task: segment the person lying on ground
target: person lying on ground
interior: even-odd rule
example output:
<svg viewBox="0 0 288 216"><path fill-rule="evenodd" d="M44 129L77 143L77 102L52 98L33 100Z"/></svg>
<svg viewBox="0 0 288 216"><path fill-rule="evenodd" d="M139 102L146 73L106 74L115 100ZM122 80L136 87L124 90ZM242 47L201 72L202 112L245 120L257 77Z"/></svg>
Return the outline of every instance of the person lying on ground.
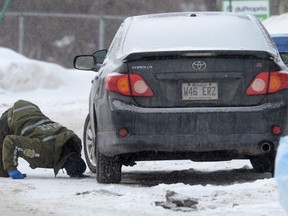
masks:
<svg viewBox="0 0 288 216"><path fill-rule="evenodd" d="M67 173L70 177L84 177L83 173L86 171L86 165L84 161L81 157L81 153L82 147L80 138L71 130L50 119L42 113L38 106L28 101L22 100L18 100L14 105L3 113L0 119L0 177L10 177L13 179L22 179L26 176L17 169L18 163L18 157L20 157L27 161L32 169L39 168L53 168L55 176L57 175L60 169L65 169Z"/></svg>

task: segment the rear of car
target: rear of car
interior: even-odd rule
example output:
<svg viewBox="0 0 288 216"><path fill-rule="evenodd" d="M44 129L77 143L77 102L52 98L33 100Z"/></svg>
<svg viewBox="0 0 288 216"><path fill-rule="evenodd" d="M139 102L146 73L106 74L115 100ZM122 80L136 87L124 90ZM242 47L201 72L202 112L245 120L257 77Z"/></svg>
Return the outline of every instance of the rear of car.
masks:
<svg viewBox="0 0 288 216"><path fill-rule="evenodd" d="M137 160L182 159L190 159L196 161L207 161L241 159L250 159L253 166L257 171L273 171L273 164L279 137L286 129L287 117L287 99L288 78L287 69L280 59L277 50L263 26L254 17L219 13L175 13L143 16L127 18L120 27L113 41L91 91L90 110L90 117L94 134L97 156L108 159L111 163L106 168L117 164L118 168L107 172L97 169L101 175L97 177L99 182L119 182L121 178L121 165L133 165ZM98 164L103 165L97 158Z"/></svg>

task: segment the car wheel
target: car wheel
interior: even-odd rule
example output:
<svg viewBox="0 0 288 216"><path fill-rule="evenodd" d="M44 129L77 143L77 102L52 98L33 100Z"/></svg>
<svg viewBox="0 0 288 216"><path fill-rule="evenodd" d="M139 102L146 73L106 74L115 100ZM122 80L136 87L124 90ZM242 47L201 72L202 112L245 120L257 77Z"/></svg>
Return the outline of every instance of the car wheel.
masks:
<svg viewBox="0 0 288 216"><path fill-rule="evenodd" d="M273 176L274 170L274 165L275 157L275 153L270 153L263 155L259 156L255 156L251 158L250 159L251 164L255 171L258 172L262 173L265 172L271 172Z"/></svg>
<svg viewBox="0 0 288 216"><path fill-rule="evenodd" d="M95 146L93 142L92 135L91 123L89 113L86 118L84 126L83 139L84 153L87 165L89 168L91 172L95 173L96 171L96 159L95 150Z"/></svg>
<svg viewBox="0 0 288 216"><path fill-rule="evenodd" d="M99 151L99 149L96 145L96 156L97 160L96 173L96 180L100 183L120 183L121 179L121 168L122 164L121 163L117 157L107 157L102 154Z"/></svg>

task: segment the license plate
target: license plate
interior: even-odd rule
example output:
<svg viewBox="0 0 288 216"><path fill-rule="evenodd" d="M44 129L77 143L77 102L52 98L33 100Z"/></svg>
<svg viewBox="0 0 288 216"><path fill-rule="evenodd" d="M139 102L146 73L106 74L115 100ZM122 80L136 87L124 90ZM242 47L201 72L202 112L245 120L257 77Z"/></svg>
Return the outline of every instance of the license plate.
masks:
<svg viewBox="0 0 288 216"><path fill-rule="evenodd" d="M217 100L218 98L218 83L208 82L210 83L182 83L182 100Z"/></svg>

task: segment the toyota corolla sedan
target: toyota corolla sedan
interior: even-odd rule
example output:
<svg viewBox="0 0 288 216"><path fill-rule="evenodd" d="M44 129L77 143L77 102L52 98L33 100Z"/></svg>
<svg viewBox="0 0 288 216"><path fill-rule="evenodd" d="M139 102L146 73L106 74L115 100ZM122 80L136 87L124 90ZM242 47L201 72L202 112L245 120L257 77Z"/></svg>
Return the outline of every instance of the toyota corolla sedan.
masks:
<svg viewBox="0 0 288 216"><path fill-rule="evenodd" d="M125 19L116 34L108 50L100 50L91 55L76 56L74 60L74 68L95 71L96 75L92 82L89 103L89 114L86 119L84 131L84 147L87 163L91 171L95 172L98 183L121 183L121 166L134 166L137 161L186 159L194 161L223 161L235 159L246 159L250 161L254 169L259 172L273 172L275 154L278 146L279 137L286 133L287 118L288 76L287 68L279 56L277 49L262 24L254 16L236 15L228 13L191 13L185 12L136 16Z"/></svg>

